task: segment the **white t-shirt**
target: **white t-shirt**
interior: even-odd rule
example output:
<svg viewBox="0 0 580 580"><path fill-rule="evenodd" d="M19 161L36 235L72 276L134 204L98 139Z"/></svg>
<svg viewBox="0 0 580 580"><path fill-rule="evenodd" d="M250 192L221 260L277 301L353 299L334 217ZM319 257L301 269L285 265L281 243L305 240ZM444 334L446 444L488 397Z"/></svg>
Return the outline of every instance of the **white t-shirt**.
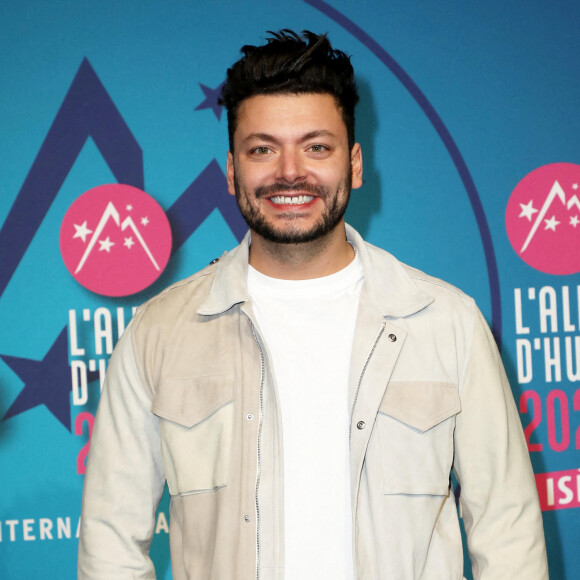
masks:
<svg viewBox="0 0 580 580"><path fill-rule="evenodd" d="M350 501L348 433L350 416L348 405L348 378L354 330L363 276L361 259L357 256L344 270L325 277L299 281L270 278L249 267L248 286L259 328L268 350L276 383L282 417L284 465L285 577L291 580L319 580L326 577L335 580L350 580L354 579L352 553L352 527Z"/></svg>

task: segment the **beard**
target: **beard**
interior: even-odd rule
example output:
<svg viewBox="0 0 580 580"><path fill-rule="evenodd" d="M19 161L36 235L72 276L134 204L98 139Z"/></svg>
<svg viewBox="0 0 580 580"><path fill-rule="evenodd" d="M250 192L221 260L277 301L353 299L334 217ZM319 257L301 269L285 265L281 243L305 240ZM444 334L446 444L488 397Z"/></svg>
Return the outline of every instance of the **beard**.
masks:
<svg viewBox="0 0 580 580"><path fill-rule="evenodd" d="M238 206L242 215L250 229L268 241L280 244L298 244L311 242L322 238L334 229L342 220L348 205L352 182L352 169L349 163L346 177L340 184L334 194L329 187L305 183L290 185L279 183L256 188L253 193L254 199L258 200L268 195L300 192L313 195L320 198L326 202L324 209L317 222L307 229L301 228L298 224L294 227L288 224L279 229L267 219L260 210L259 204L251 204L242 193L238 178L234 175L234 185ZM280 214L286 220L300 221L300 217L291 212Z"/></svg>

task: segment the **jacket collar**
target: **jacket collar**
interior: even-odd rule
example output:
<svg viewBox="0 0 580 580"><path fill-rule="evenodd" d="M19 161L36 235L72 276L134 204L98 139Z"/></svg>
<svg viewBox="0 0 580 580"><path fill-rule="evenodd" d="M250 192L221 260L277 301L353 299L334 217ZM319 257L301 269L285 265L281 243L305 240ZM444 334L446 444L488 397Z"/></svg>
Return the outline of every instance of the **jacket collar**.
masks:
<svg viewBox="0 0 580 580"><path fill-rule="evenodd" d="M399 318L409 316L427 307L434 300L431 296L420 288L410 276L405 266L389 253L364 241L358 232L346 223L347 239L356 247L362 262L364 274L364 286L367 296L375 305L379 311L384 317Z"/></svg>
<svg viewBox="0 0 580 580"><path fill-rule="evenodd" d="M235 305L249 300L247 285L249 254L249 249L251 237L250 231L248 231L239 245L229 252L224 253L215 265L216 271L209 293L196 312L202 315L215 315L225 312Z"/></svg>
<svg viewBox="0 0 580 580"><path fill-rule="evenodd" d="M346 237L355 247L361 259L364 273L364 285L367 297L373 302L383 316L395 318L405 317L424 309L433 301L432 297L417 286L402 264L386 251L365 242L355 229L346 224ZM247 302L249 298L247 286L247 280L250 238L249 231L240 244L230 252L224 254L216 264L216 272L209 294L196 312L201 315L216 315L226 311L236 304Z"/></svg>

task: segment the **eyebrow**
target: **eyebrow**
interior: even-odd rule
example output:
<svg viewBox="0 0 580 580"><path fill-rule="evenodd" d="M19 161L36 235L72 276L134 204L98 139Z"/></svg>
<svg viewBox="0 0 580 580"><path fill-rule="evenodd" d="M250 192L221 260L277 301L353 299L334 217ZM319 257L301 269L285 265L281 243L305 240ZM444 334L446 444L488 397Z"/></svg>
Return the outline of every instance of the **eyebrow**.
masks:
<svg viewBox="0 0 580 580"><path fill-rule="evenodd" d="M243 142L258 141L262 141L274 143L278 144L280 141L275 136L265 133L252 133L245 138ZM305 134L300 137L299 142L303 142L314 138L323 137L335 137L334 133L328 130L316 130Z"/></svg>

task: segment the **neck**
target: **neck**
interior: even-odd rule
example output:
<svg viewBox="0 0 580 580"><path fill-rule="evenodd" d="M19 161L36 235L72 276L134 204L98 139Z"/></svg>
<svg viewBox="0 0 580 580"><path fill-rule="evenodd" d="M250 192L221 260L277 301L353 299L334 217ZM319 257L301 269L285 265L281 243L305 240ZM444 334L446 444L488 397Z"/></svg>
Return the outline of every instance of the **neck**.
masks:
<svg viewBox="0 0 580 580"><path fill-rule="evenodd" d="M281 244L269 241L253 232L249 260L250 265L260 272L271 277L290 280L300 280L316 278L330 275L346 267L354 259L354 249L346 239L344 224L343 222L331 232L325 236L311 242L295 244Z"/></svg>

